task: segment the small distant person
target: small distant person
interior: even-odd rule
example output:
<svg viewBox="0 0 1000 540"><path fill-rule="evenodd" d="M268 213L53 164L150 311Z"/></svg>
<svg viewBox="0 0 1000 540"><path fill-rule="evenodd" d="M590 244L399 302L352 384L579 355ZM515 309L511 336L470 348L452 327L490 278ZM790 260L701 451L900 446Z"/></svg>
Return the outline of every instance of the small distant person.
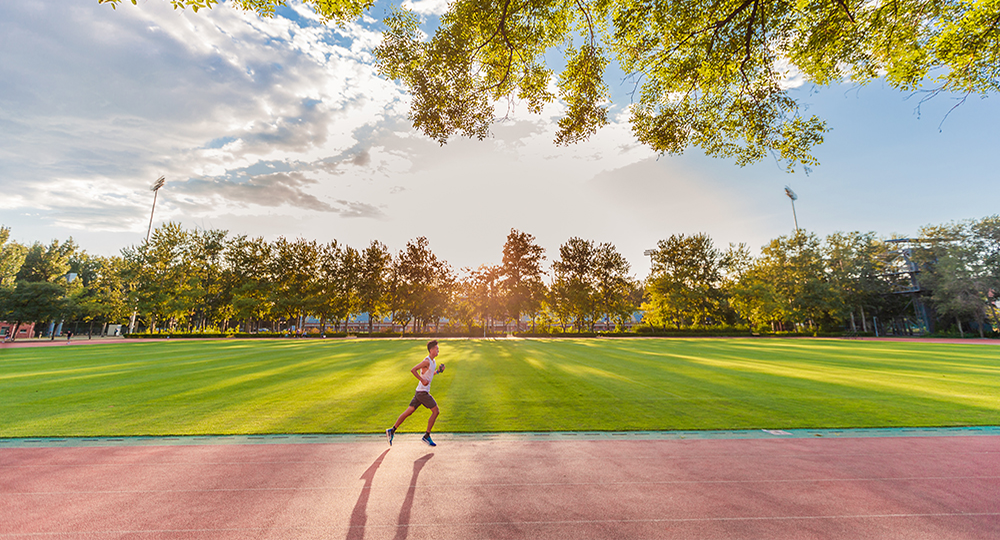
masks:
<svg viewBox="0 0 1000 540"><path fill-rule="evenodd" d="M68 331L67 334L67 342L68 344L71 340L73 333L72 331Z"/></svg>
<svg viewBox="0 0 1000 540"><path fill-rule="evenodd" d="M418 408L422 405L430 410L431 414L428 421L427 430L421 439L425 443L432 447L436 446L432 439L430 434L436 419L439 414L439 408L435 400L430 393L431 382L436 374L444 371L445 366L442 362L439 366L436 361L439 351L438 343L435 339L427 343L428 355L425 359L411 369L411 373L418 379L415 395L407 408L399 417L393 426L385 431L389 445L391 446L396 429Z"/></svg>

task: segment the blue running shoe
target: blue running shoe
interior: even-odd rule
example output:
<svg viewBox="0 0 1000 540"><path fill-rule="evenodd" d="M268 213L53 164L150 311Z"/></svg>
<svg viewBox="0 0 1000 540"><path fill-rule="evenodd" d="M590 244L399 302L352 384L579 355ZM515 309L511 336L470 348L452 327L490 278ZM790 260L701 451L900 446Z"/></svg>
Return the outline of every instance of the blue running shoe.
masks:
<svg viewBox="0 0 1000 540"><path fill-rule="evenodd" d="M394 428L390 428L386 430L386 435L388 442L389 446L391 447L393 441L395 429Z"/></svg>
<svg viewBox="0 0 1000 540"><path fill-rule="evenodd" d="M433 442L429 434L425 434L422 438L421 440L428 445L432 447L436 447L436 443Z"/></svg>

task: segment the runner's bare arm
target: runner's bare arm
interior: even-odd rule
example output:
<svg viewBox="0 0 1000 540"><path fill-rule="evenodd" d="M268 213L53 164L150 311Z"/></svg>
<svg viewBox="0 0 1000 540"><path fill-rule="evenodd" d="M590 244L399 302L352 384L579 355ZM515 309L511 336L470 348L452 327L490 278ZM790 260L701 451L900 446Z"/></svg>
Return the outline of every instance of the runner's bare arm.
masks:
<svg viewBox="0 0 1000 540"><path fill-rule="evenodd" d="M411 373L421 382L421 384L427 385L428 381L424 378L422 374L429 368L429 361L425 359L411 369Z"/></svg>

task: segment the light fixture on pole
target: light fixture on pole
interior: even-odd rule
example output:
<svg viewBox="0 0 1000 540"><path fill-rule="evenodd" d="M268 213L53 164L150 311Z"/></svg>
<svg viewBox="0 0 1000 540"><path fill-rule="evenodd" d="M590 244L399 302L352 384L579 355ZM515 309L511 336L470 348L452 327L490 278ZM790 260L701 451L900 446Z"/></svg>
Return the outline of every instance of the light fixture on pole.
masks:
<svg viewBox="0 0 1000 540"><path fill-rule="evenodd" d="M792 207L796 233L800 230L797 222L797 218L795 210L794 201L798 198L794 191L786 185L784 189L786 194L790 198Z"/></svg>
<svg viewBox="0 0 1000 540"><path fill-rule="evenodd" d="M646 249L643 254L645 256L650 257L651 268L653 263L653 257L657 254L657 250L653 249ZM652 272L652 267L651 269Z"/></svg>
<svg viewBox="0 0 1000 540"><path fill-rule="evenodd" d="M154 199L152 207L150 220L149 225L147 232L146 242L148 243L153 219L153 215L155 211L155 207L158 191L160 189L165 185L165 176L161 175L152 185L150 189L154 192Z"/></svg>

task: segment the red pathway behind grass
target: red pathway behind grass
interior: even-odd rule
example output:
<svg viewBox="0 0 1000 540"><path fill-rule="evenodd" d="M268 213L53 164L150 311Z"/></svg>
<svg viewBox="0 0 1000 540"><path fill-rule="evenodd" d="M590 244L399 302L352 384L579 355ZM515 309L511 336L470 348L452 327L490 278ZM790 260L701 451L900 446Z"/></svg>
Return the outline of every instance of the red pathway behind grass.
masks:
<svg viewBox="0 0 1000 540"><path fill-rule="evenodd" d="M391 449L378 439L302 444L0 448L0 538L327 539L673 539L906 539L1000 539L1000 436L978 436L721 440L621 440L537 441L439 436L439 447L427 448L414 435L402 434Z"/></svg>

